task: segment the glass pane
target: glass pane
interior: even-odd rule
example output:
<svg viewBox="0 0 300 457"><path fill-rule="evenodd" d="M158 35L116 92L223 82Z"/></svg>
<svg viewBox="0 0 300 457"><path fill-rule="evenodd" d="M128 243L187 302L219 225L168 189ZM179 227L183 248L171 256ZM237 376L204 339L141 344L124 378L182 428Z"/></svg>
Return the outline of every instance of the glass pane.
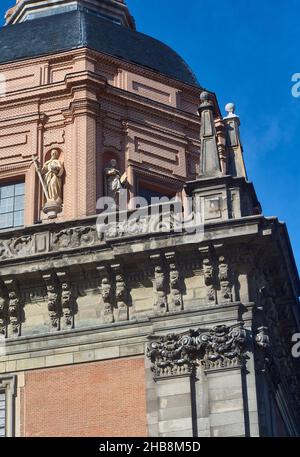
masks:
<svg viewBox="0 0 300 457"><path fill-rule="evenodd" d="M12 227L13 225L13 213L9 213L5 214L0 214L0 229Z"/></svg>
<svg viewBox="0 0 300 457"><path fill-rule="evenodd" d="M22 195L20 196L16 196L15 199L15 203L14 210L16 211L23 210L24 208L24 196Z"/></svg>
<svg viewBox="0 0 300 457"><path fill-rule="evenodd" d="M23 195L25 192L25 184L23 183L17 183L19 184L15 184L15 195Z"/></svg>
<svg viewBox="0 0 300 457"><path fill-rule="evenodd" d="M1 186L0 189L0 198L3 199L1 198L13 197L14 195L14 185L8 185L6 186Z"/></svg>
<svg viewBox="0 0 300 457"><path fill-rule="evenodd" d="M14 221L13 225L14 227L18 227L24 225L24 211L18 211L14 213Z"/></svg>
<svg viewBox="0 0 300 457"><path fill-rule="evenodd" d="M0 200L0 212L1 214L5 213L12 212L14 208L14 198L6 198Z"/></svg>

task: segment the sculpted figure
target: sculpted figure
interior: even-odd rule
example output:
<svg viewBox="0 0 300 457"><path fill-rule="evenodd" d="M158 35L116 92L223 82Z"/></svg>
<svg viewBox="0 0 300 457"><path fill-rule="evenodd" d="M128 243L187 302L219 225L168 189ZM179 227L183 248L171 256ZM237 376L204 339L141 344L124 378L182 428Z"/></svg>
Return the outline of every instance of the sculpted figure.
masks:
<svg viewBox="0 0 300 457"><path fill-rule="evenodd" d="M44 165L41 171L44 180L48 195L48 200L52 200L59 204L63 203L62 202L62 176L64 172L64 168L62 162L58 158L58 152L54 148L51 152L51 157Z"/></svg>
<svg viewBox="0 0 300 457"><path fill-rule="evenodd" d="M117 168L117 162L114 158L110 162L109 166L105 168L104 172L105 176L105 192L106 196L112 197L115 201L117 204L118 196L118 195L122 187L122 180L120 172Z"/></svg>

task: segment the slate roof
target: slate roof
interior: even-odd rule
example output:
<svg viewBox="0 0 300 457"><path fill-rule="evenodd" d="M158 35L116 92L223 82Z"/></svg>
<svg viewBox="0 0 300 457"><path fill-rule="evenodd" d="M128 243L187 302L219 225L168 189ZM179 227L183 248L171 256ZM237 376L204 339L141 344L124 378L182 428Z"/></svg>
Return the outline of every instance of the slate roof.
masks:
<svg viewBox="0 0 300 457"><path fill-rule="evenodd" d="M85 11L77 11L79 10L45 17L3 27L0 31L0 64L30 58L86 47L142 66L163 74L169 77L191 85L199 85L193 73L181 57L169 47L157 40L138 32L116 24L110 21Z"/></svg>

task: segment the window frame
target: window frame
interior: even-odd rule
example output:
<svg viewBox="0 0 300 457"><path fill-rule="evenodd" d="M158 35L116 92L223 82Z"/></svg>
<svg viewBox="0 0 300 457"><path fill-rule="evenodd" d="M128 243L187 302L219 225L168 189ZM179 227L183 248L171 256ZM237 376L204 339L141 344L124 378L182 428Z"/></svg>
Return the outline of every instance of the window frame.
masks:
<svg viewBox="0 0 300 457"><path fill-rule="evenodd" d="M26 193L26 183L25 179L19 178L14 179L6 180L0 180L0 205L2 200L5 200L11 198L13 199L13 207L12 211L9 211L1 213L0 216L9 214L13 216L12 224L4 227L0 227L0 232L7 230L14 230L19 229L25 226L25 215ZM1 198L1 188L7 187L14 186L13 195L12 197ZM23 196L23 208L20 210L16 210L16 198ZM14 225L15 221L16 215L22 211L23 215L22 225ZM15 186L19 184L23 184L24 189L22 194L16 194Z"/></svg>
<svg viewBox="0 0 300 457"><path fill-rule="evenodd" d="M16 375L0 375L0 392L4 393L5 397L5 437L13 437L15 434L15 408L16 386Z"/></svg>

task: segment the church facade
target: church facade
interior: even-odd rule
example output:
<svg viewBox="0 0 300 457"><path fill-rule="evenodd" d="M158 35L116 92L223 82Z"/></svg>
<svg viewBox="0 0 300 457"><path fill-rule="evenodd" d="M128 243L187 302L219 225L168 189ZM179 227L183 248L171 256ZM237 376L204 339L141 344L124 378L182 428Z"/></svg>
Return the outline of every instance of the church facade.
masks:
<svg viewBox="0 0 300 457"><path fill-rule="evenodd" d="M300 362L293 352L293 336L300 333L299 278L286 226L277 219L264 216L252 183L247 178L239 132L240 122L232 103L223 117L215 93L203 89L185 62L174 51L162 43L136 31L135 22L123 0L18 0L6 14L6 24L0 31L0 408L0 436L199 437L248 436L300 436ZM109 201L113 204L106 220L102 212Z"/></svg>

